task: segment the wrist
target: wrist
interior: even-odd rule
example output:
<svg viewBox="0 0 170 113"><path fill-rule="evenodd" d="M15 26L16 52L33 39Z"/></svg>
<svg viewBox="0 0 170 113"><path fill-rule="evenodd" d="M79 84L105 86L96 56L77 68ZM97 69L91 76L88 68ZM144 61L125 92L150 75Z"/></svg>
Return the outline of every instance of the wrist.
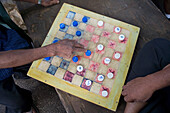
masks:
<svg viewBox="0 0 170 113"><path fill-rule="evenodd" d="M146 76L146 78L148 82L149 86L148 84L149 89L153 91L154 92L159 89L158 86L160 86L156 84L158 84L156 79L153 74L149 74L151 75Z"/></svg>
<svg viewBox="0 0 170 113"><path fill-rule="evenodd" d="M42 48L44 48L46 52L46 54L48 57L51 56L49 57L54 56L56 55L57 48L57 45L55 45L55 49L53 44L49 44L51 45L48 45Z"/></svg>

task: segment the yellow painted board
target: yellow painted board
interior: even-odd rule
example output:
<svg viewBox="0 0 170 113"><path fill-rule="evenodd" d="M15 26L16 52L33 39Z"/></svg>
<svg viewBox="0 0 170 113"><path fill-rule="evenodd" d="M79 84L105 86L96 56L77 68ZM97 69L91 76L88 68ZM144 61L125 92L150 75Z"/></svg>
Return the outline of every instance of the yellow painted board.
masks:
<svg viewBox="0 0 170 113"><path fill-rule="evenodd" d="M116 111L117 106L118 106L120 95L121 95L122 87L124 84L128 71L131 61L135 47L137 41L140 28L123 22L118 20L101 15L75 6L64 3L57 16L53 23L51 28L46 37L44 42L42 46L46 45L51 44L56 35L57 31L59 30L59 26L64 20L69 11L72 11L98 20L101 20L112 25L121 27L123 29L130 31L130 35L129 35L126 47L126 49L121 60L119 68L117 72L117 76L116 76L110 93L108 98L106 98L91 92L82 88L60 79L47 73L40 70L38 68L42 60L42 59L33 62L33 63L28 72L28 76L29 76L45 83L59 89L88 101L114 111Z"/></svg>

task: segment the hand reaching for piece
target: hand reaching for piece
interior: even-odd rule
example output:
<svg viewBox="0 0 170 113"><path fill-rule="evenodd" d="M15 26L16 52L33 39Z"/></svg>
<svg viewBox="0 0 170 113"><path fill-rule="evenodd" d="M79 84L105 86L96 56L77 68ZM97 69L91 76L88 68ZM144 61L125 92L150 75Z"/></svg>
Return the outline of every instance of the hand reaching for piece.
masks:
<svg viewBox="0 0 170 113"><path fill-rule="evenodd" d="M41 0L41 5L46 6L44 7L50 6L56 4L60 3L59 2L59 0Z"/></svg>
<svg viewBox="0 0 170 113"><path fill-rule="evenodd" d="M149 77L145 76L147 77L141 77L134 79L129 82L124 86L123 87L122 95L124 96L124 100L127 102L135 102L133 101L140 102L145 102L151 97L155 90L154 89L152 85L153 85L151 81L152 81Z"/></svg>
<svg viewBox="0 0 170 113"><path fill-rule="evenodd" d="M46 46L48 47L48 51L50 54L50 56L55 56L55 55L67 58L70 58L74 51L77 52L84 52L87 50L83 48L85 47L84 46L78 43L76 43L78 42L74 40L64 39L65 40L57 41L59 42Z"/></svg>

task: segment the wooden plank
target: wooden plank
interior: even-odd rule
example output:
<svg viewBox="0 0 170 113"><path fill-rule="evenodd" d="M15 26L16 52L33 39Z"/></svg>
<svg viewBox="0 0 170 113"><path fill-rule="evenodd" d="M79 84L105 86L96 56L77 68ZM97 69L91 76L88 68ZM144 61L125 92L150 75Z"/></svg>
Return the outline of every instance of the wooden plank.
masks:
<svg viewBox="0 0 170 113"><path fill-rule="evenodd" d="M26 24L28 28L28 32L29 34L32 38L37 47L42 44L43 40L44 40L47 33L56 15L64 2L66 2L86 9L120 20L140 27L141 28L141 32L138 40L137 47L135 51L136 55L139 49L147 42L155 38L159 38L160 37L168 39L170 39L169 34L170 36L170 23L151 1L152 0L105 0L103 3L103 0L62 0L60 4L58 5L46 8L40 7L32 7L28 9L30 10L24 10L22 14ZM100 113L100 111L108 113L110 111L102 108L78 98L70 95L62 91L58 91L58 92L61 96L61 100L63 100L67 95L67 101L65 101L65 107L72 106L70 107L77 110L68 109L67 112L75 111L76 112L81 111L76 109L82 109L82 111L87 113L90 112L89 108L93 107L93 109L92 109L94 113ZM123 112L122 107L123 109L124 104L120 103L117 112ZM21 5L18 7L22 7L22 3ZM76 105L75 103L74 99L75 101L76 99ZM73 103L69 104L73 101ZM47 17L48 14L48 19ZM69 101L71 102L66 102Z"/></svg>

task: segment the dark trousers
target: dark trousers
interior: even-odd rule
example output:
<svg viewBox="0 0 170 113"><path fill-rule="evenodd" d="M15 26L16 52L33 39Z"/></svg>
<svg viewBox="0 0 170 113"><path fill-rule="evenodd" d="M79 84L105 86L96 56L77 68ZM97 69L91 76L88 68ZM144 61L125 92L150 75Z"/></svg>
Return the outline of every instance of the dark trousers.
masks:
<svg viewBox="0 0 170 113"><path fill-rule="evenodd" d="M149 42L141 49L132 66L129 74L127 80L127 82L138 77L144 77L150 74L154 73L163 69L166 65L170 64L170 42L169 40L158 38L160 39L155 39ZM142 109L140 113L170 113L170 106L169 108L170 102L170 87L166 87L155 92L152 97L148 100L148 104Z"/></svg>
<svg viewBox="0 0 170 113"><path fill-rule="evenodd" d="M6 106L6 113L20 113L27 112L31 110L32 100L32 95L30 91L26 90L21 88L15 84L13 78L11 77L8 78L2 81L0 81L0 104L2 104Z"/></svg>

